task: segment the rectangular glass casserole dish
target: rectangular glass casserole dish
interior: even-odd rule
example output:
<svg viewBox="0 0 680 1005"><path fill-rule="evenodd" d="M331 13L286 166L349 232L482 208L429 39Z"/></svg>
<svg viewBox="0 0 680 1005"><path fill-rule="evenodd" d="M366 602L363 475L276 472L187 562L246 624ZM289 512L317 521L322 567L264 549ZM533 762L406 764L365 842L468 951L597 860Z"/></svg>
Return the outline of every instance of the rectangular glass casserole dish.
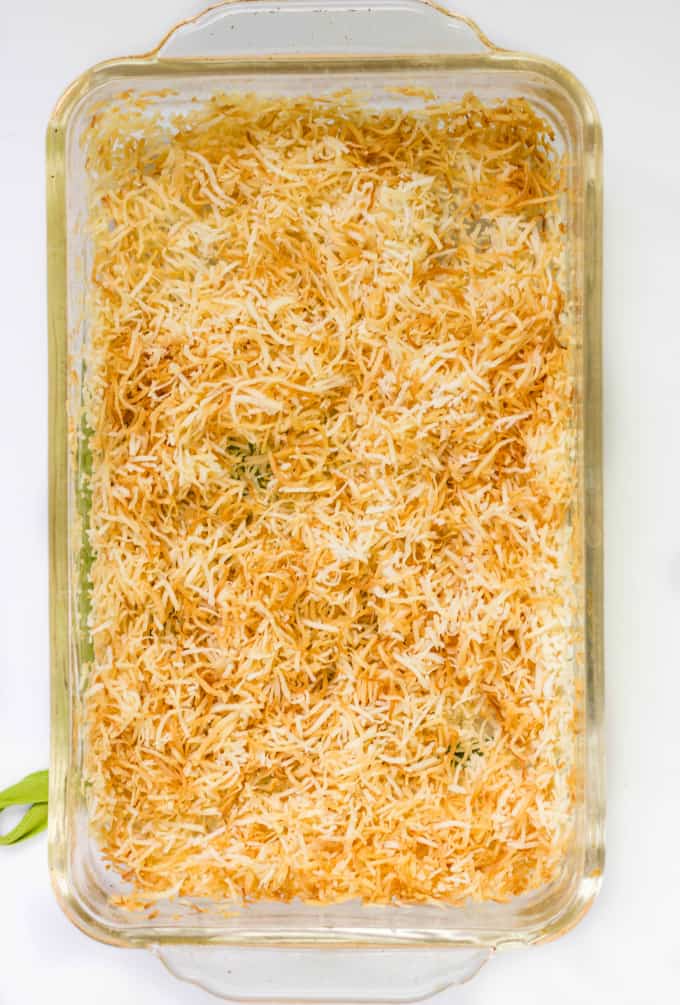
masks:
<svg viewBox="0 0 680 1005"><path fill-rule="evenodd" d="M600 397L601 164L599 123L589 97L569 73L547 61L498 50L467 20L423 2L274 3L224 3L174 30L147 56L114 60L91 69L70 87L56 108L48 133L48 247L49 269L51 615L52 648L52 743L50 809L50 870L59 901L74 922L91 935L111 943L154 948L174 972L231 997L409 999L471 975L495 948L524 945L556 937L574 924L592 902L599 886L603 857ZM258 904L226 911L223 904L160 902L148 913L128 912L110 903L116 882L103 867L89 831L82 781L82 667L90 659L80 609L86 560L81 526L88 513L81 480L89 458L77 445L82 374L78 362L89 335L87 298L92 251L84 227L87 166L80 140L96 106L121 92L169 91L161 101L164 113L179 111L195 97L234 90L274 95L323 95L351 87L370 104L398 103L394 88L420 87L447 101L473 92L484 100L525 96L553 128L568 171L566 206L566 294L574 330L572 363L576 387L577 480L574 486L573 519L583 569L578 602L585 659L575 662L579 731L576 768L577 802L573 838L558 879L537 892L507 903L481 903L462 907Z"/></svg>

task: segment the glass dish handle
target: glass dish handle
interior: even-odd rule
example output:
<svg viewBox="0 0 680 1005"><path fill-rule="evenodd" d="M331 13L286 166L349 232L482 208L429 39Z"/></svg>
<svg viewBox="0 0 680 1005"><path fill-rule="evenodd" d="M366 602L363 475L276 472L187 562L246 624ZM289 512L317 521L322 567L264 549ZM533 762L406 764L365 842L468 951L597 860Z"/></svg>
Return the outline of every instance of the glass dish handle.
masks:
<svg viewBox="0 0 680 1005"><path fill-rule="evenodd" d="M434 53L473 54L496 49L473 21L427 0L322 0L227 0L172 28L151 55L159 59L215 59L249 55L254 58L271 55L430 54Z"/></svg>
<svg viewBox="0 0 680 1005"><path fill-rule="evenodd" d="M196 985L226 1000L238 1002L380 1002L403 1003L419 1000L473 978L493 952L489 948L458 947L431 949L406 948L394 949L338 948L280 949L174 944L153 947L152 951L158 956L173 976Z"/></svg>

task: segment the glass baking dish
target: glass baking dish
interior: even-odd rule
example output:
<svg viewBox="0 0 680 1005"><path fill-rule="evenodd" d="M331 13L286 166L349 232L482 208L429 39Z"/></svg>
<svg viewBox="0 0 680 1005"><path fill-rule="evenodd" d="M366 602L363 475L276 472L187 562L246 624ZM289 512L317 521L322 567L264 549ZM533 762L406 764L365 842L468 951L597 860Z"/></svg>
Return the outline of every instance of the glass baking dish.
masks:
<svg viewBox="0 0 680 1005"><path fill-rule="evenodd" d="M47 140L50 409L50 553L52 729L49 842L50 871L56 895L67 916L87 934L111 944L152 949L173 973L224 997L240 999L343 1000L411 1000L471 977L496 949L524 946L555 938L573 926L591 905L599 888L603 864L604 786L603 735L601 434L600 429L601 141L598 116L587 93L571 74L552 62L496 48L472 22L424 0L296 0L281 3L252 0L218 5L172 29L150 54L107 61L86 72L62 95L49 124ZM574 491L574 517L583 569L580 603L585 657L575 668L578 682L577 803L572 841L559 877L545 888L507 903L481 903L462 907L271 904L263 902L225 911L225 904L157 903L154 913L128 912L109 903L116 879L102 865L88 827L82 782L81 669L88 651L78 612L82 566L82 501L79 490L83 454L74 448L81 377L77 361L88 336L86 301L90 251L84 229L86 163L80 139L96 105L121 92L169 91L160 104L172 113L196 96L234 89L279 95L319 95L352 87L369 103L399 102L394 87L425 87L446 101L471 91L486 100L524 95L552 125L567 165L567 296L574 318L578 473Z"/></svg>

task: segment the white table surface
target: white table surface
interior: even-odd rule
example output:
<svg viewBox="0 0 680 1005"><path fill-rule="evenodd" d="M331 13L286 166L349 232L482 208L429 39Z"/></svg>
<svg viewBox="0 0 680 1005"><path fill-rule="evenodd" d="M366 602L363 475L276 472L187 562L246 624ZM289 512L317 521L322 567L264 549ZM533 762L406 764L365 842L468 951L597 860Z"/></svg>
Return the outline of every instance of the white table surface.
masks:
<svg viewBox="0 0 680 1005"><path fill-rule="evenodd" d="M568 66L585 83L599 107L605 134L605 417L608 856L603 892L588 916L574 931L551 945L496 957L470 985L443 993L435 1001L472 1005L539 1005L669 1005L680 1001L680 650L677 643L680 614L680 162L680 7L675 0L506 0L461 0L460 10L475 18L498 44L548 56ZM173 22L199 12L202 0L0 0L0 302L2 309L0 372L0 557L0 787L48 763L47 509L44 134L49 113L62 88L89 65L110 56L149 49ZM0 852L0 1005L42 1005L46 1002L86 1005L196 1005L210 1000L201 990L175 982L148 953L101 946L78 932L60 912L49 887L44 836Z"/></svg>

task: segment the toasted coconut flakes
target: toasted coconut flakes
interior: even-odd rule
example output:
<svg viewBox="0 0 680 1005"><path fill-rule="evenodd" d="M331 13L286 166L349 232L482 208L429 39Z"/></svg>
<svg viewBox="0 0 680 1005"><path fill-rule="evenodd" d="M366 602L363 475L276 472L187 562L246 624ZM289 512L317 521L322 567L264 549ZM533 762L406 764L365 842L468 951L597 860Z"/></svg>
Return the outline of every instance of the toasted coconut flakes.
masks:
<svg viewBox="0 0 680 1005"><path fill-rule="evenodd" d="M235 900L300 898L308 903L505 900L553 880L564 855L571 827L574 716L573 679L575 565L568 515L573 495L572 397L563 273L562 176L549 128L523 99L486 106L474 97L417 111L363 109L349 96L323 100L219 95L166 123L130 97L98 110L88 134L94 320L86 369L85 408L93 461L90 510L92 666L84 702L91 821L106 858L135 891L115 903L132 906L175 895Z"/></svg>

